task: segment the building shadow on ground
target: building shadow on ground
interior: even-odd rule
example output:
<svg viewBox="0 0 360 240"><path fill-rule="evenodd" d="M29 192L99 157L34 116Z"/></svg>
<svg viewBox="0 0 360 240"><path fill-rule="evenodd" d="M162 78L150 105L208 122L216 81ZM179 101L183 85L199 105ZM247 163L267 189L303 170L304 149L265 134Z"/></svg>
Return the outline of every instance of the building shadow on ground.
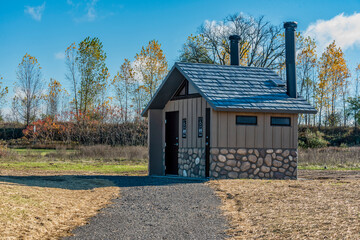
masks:
<svg viewBox="0 0 360 240"><path fill-rule="evenodd" d="M72 190L89 190L100 187L110 187L108 186L127 187L152 186L165 186L179 184L187 184L205 182L205 179L188 179L173 177L162 177L140 176L129 176L107 175L56 175L52 176L0 176L0 188L2 184L18 184L26 186L53 188L58 188Z"/></svg>

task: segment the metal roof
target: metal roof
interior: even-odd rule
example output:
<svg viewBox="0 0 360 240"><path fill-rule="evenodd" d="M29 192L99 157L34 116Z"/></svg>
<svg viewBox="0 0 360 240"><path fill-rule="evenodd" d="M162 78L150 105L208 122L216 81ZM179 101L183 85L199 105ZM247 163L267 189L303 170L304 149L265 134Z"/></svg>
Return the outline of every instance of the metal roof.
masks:
<svg viewBox="0 0 360 240"><path fill-rule="evenodd" d="M145 116L148 109L162 109L171 98L184 79L186 79L191 83L216 111L262 112L291 113L315 113L318 111L313 107L302 97L294 98L289 97L286 93L286 87L274 83L284 82L273 70L266 68L221 65L177 62L173 67L141 115Z"/></svg>

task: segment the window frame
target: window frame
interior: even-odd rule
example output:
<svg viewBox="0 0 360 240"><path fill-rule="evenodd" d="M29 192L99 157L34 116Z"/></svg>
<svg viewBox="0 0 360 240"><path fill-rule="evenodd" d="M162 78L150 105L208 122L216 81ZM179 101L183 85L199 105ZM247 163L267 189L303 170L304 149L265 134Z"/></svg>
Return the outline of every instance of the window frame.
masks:
<svg viewBox="0 0 360 240"><path fill-rule="evenodd" d="M242 115L236 115L235 120L236 125L244 125L253 126L257 126L258 124L258 120L257 122L258 116L250 115L252 116ZM238 116L239 118L244 117L256 118L255 119L255 123L239 123L238 120Z"/></svg>
<svg viewBox="0 0 360 240"><path fill-rule="evenodd" d="M275 116L271 116L270 121L270 125L273 126L287 127L291 127L291 117L283 117ZM289 120L289 124L277 124L275 123L274 125L273 120L274 119L287 119Z"/></svg>

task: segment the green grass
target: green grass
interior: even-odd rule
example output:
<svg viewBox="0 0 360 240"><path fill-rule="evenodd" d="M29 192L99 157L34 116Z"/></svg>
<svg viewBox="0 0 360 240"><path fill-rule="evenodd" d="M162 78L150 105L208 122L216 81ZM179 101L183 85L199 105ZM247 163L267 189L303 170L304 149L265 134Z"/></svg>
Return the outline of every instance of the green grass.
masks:
<svg viewBox="0 0 360 240"><path fill-rule="evenodd" d="M28 149L23 148L19 149L10 149L13 151L19 154L20 155L38 155L45 156L50 153L55 153L59 150L53 149ZM77 151L75 150L66 150L66 153L74 153Z"/></svg>
<svg viewBox="0 0 360 240"><path fill-rule="evenodd" d="M327 166L326 169L324 167L324 166L315 165L311 165L303 166L299 165L301 166L298 166L298 169L302 170L334 170L339 171L350 170L359 171L360 169L360 167L353 167L335 166Z"/></svg>
<svg viewBox="0 0 360 240"><path fill-rule="evenodd" d="M17 170L29 172L34 171L48 171L62 173L62 172L101 173L110 173L119 174L123 173L142 174L147 171L148 167L147 159L128 159L124 157L128 151L130 152L136 150L141 153L139 155L140 158L142 149L120 148L111 148L104 146L92 146L81 150L89 154L84 156L77 150L38 149L28 149L24 148L18 149L10 149L11 153L15 153L13 155L5 156L0 159L0 170ZM113 154L108 153L113 150L114 150Z"/></svg>
<svg viewBox="0 0 360 240"><path fill-rule="evenodd" d="M24 161L20 162L4 162L0 163L0 168L4 169L23 170L31 171L32 170L57 171L63 171L86 172L109 173L133 173L143 171L147 171L148 167L146 163L139 163L135 165L128 164L124 165L113 164L97 163L96 164L92 163L85 163L63 162L56 163L46 162L41 162Z"/></svg>

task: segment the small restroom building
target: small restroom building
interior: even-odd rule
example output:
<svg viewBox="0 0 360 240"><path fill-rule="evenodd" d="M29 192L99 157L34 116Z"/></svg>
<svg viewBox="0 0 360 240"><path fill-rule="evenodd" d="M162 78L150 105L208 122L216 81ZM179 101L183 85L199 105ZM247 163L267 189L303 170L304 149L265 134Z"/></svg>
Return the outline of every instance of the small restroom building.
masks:
<svg viewBox="0 0 360 240"><path fill-rule="evenodd" d="M141 115L149 117L149 175L177 175L185 177L214 178L256 178L297 179L298 114L305 113L315 114L317 111L304 99L297 96L296 85L295 52L295 30L298 25L294 22L284 23L286 47L286 81L282 80L272 69L264 68L239 66L238 42L239 36L230 36L230 52L231 65L220 65L177 62L172 68Z"/></svg>

